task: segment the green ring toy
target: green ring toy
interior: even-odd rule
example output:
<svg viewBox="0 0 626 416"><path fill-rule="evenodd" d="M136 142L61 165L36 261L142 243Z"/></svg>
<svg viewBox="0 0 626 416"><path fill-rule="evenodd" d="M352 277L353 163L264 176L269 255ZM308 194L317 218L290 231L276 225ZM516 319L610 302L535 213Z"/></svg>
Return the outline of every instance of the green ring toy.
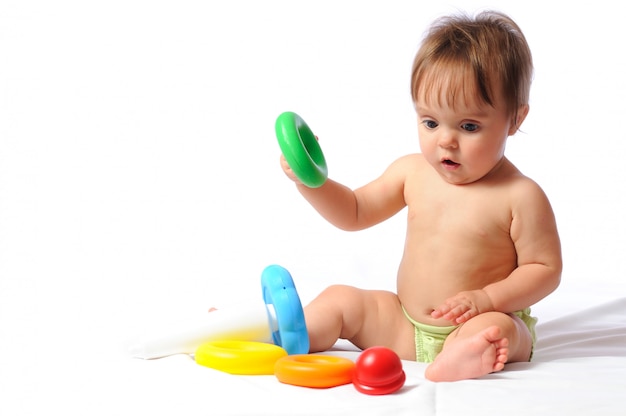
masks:
<svg viewBox="0 0 626 416"><path fill-rule="evenodd" d="M309 127L301 117L293 112L283 112L277 119L275 125L276 135L282 152L286 160L296 176L305 186L312 188L316 188L322 186L328 177L328 171L325 158L321 148L315 136Z"/></svg>

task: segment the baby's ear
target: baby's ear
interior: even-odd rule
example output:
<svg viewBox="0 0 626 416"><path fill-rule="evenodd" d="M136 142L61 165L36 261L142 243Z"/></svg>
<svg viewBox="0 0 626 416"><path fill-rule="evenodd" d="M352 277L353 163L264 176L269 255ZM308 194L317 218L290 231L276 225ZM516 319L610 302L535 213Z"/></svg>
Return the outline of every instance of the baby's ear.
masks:
<svg viewBox="0 0 626 416"><path fill-rule="evenodd" d="M519 129L528 114L529 110L529 104L524 104L518 108L517 112L514 116L509 132L509 136L515 134Z"/></svg>

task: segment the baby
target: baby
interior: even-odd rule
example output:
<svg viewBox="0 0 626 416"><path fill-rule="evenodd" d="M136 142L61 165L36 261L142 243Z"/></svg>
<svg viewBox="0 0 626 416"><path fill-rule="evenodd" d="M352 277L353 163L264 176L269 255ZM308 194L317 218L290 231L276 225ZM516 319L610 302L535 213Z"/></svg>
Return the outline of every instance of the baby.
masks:
<svg viewBox="0 0 626 416"><path fill-rule="evenodd" d="M411 83L412 96L417 114L420 154L410 154L396 160L375 180L355 190L329 179L320 188L308 188L298 180L282 156L281 166L303 196L327 221L344 230L361 230L381 222L407 207L407 230L404 251L397 275L397 293L366 290L340 285L328 287L304 309L311 352L323 351L333 346L339 338L348 340L358 347L387 346L404 359L430 363L425 372L426 378L433 381L451 381L478 377L503 369L507 362L530 361L533 352L535 319L528 308L555 290L559 284L562 266L560 242L552 207L542 189L517 169L504 155L507 138L516 133L528 113L529 93L533 71L531 53L520 28L506 15L495 12L483 12L475 16L457 15L438 19L428 31L414 60Z"/></svg>

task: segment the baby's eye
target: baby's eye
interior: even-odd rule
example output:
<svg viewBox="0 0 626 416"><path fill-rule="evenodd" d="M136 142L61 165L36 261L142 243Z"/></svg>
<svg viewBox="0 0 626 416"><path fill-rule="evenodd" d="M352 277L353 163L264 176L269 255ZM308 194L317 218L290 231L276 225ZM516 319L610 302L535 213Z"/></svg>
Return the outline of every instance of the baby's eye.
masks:
<svg viewBox="0 0 626 416"><path fill-rule="evenodd" d="M461 127L464 131L465 130L469 132L474 132L478 130L479 128L480 127L476 124L472 123L465 123L461 125Z"/></svg>
<svg viewBox="0 0 626 416"><path fill-rule="evenodd" d="M438 125L438 123L432 120L425 120L421 123L423 123L425 127L429 129L433 129L437 127Z"/></svg>

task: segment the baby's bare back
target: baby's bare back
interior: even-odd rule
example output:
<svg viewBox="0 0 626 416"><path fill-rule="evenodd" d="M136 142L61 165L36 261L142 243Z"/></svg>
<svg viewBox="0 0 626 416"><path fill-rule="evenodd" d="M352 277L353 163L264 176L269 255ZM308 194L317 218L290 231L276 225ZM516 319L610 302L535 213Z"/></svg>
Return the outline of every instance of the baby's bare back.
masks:
<svg viewBox="0 0 626 416"><path fill-rule="evenodd" d="M407 233L403 257L398 272L398 294L407 312L416 320L427 324L444 326L451 325L449 321L433 319L430 315L434 308L461 291L480 289L491 283L504 279L516 268L517 258L515 248L510 233L512 214L509 194L508 175L461 186L444 183L435 175L425 175L428 169L407 177L405 185L405 199L408 206Z"/></svg>

